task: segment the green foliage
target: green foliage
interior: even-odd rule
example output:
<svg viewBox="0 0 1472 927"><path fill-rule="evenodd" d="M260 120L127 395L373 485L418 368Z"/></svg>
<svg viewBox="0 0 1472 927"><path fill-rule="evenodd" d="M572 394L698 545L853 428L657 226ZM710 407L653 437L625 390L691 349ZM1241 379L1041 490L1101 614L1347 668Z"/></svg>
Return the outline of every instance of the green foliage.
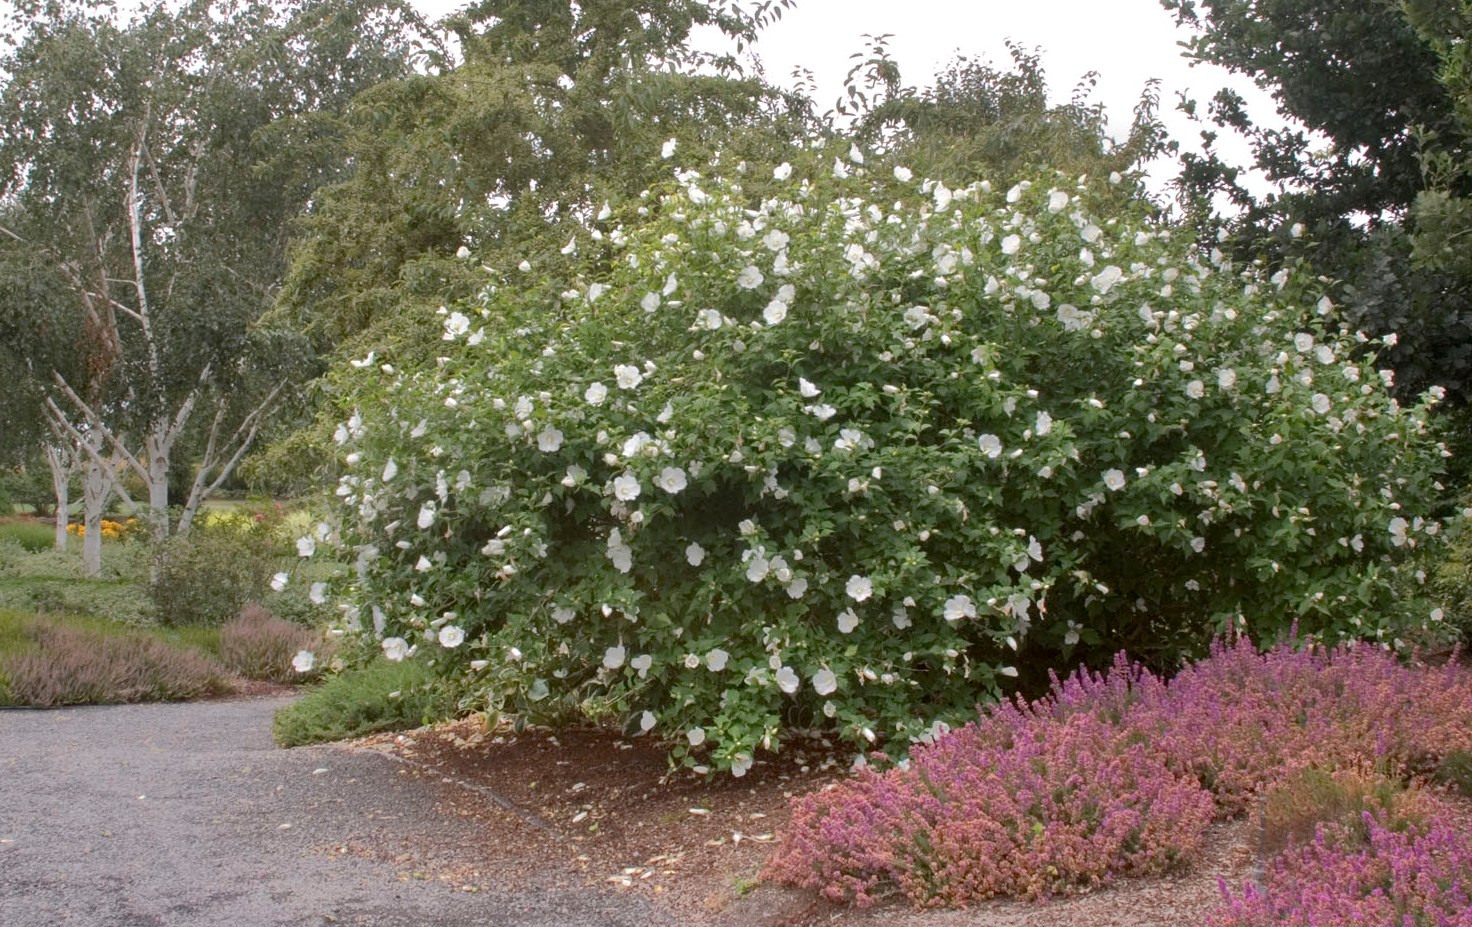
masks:
<svg viewBox="0 0 1472 927"><path fill-rule="evenodd" d="M55 542L55 530L53 526L31 521L5 519L0 521L0 542L12 541L28 551L44 551L52 548Z"/></svg>
<svg viewBox="0 0 1472 927"><path fill-rule="evenodd" d="M1440 761L1434 774L1435 779L1454 788L1463 795L1472 798L1472 751L1458 751L1448 755Z"/></svg>
<svg viewBox="0 0 1472 927"><path fill-rule="evenodd" d="M148 590L160 623L166 626L197 625L218 626L236 616L247 602L260 598L267 592L274 568L284 554L279 524L264 511L252 513L247 511L206 519L187 536L170 538L156 550Z"/></svg>
<svg viewBox="0 0 1472 927"><path fill-rule="evenodd" d="M575 239L583 271L529 287L533 270L489 275L482 299L443 313L440 359L413 370L366 367L342 386L354 412L337 428L347 471L338 488L342 537L358 567L346 589L353 616L395 657L413 651L457 674L493 710L615 716L673 739L686 764L744 770L757 749L775 749L789 727L830 726L855 745L922 735L936 719L959 720L1021 673L1126 649L1162 666L1203 651L1212 636L1240 630L1268 642L1299 632L1329 642L1359 635L1390 644L1426 627L1430 608L1395 582L1416 570L1410 554L1440 535L1430 511L1442 456L1426 422L1433 396L1402 406L1375 370L1375 346L1336 333L1333 306L1310 277L1231 267L1106 183L1051 175L1004 190L982 183L954 191L891 164L863 166L848 145L768 174L728 179L686 171L634 211L601 218Z"/></svg>
<svg viewBox="0 0 1472 927"><path fill-rule="evenodd" d="M1472 276L1459 235L1468 217L1464 199L1472 193L1472 111L1464 36L1469 19L1465 0L1344 5L1336 0L1160 0L1195 32L1188 54L1248 76L1274 96L1280 115L1296 121L1282 131L1255 125L1239 95L1223 90L1210 105L1206 155L1184 154L1180 188L1199 226L1230 231L1239 254L1305 257L1321 273L1341 282L1346 321L1375 335L1398 333L1401 342L1381 357L1398 372L1404 398L1436 383L1447 387L1459 401L1472 394ZM1219 131L1242 133L1252 144L1254 165L1277 187L1271 195L1257 198L1244 187L1240 169L1223 161L1212 146ZM1225 195L1238 208L1226 214L1214 213L1213 198Z"/></svg>
<svg viewBox="0 0 1472 927"><path fill-rule="evenodd" d="M226 673L216 664L196 650L173 646L150 634L116 625L80 623L73 619L27 618L19 613L0 609L0 705L46 708L70 705L186 700L223 694L231 689Z"/></svg>
<svg viewBox="0 0 1472 927"><path fill-rule="evenodd" d="M1002 70L980 61L961 58L937 75L932 86L919 90L895 87L860 116L858 137L871 143L882 138L906 164L926 175L1009 184L1046 166L1073 175L1105 176L1138 168L1166 149L1162 130L1155 116L1159 98L1154 84L1146 87L1128 136L1123 143L1111 142L1102 103L1089 101L1095 75L1086 75L1067 104L1050 104L1045 76L1038 54L1009 41L1012 69ZM876 39L871 69L890 65L882 38Z"/></svg>
<svg viewBox="0 0 1472 927"><path fill-rule="evenodd" d="M395 663L379 659L329 678L327 682L276 713L273 723L273 733L277 743L284 747L336 741L378 732L413 728L449 716L454 710L454 702L445 693L442 683L422 664L411 662Z"/></svg>

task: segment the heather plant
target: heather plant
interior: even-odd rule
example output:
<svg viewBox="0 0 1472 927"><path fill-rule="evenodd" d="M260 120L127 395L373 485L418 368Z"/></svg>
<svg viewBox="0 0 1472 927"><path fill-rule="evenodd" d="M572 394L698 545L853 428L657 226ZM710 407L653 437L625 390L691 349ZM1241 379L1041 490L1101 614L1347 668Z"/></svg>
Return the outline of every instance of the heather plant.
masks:
<svg viewBox="0 0 1472 927"><path fill-rule="evenodd" d="M1330 826L1343 846L1371 840L1361 823L1363 811L1378 814L1383 827L1423 826L1439 812L1425 793L1403 786L1416 772L1461 754L1472 731L1472 670L1453 664L1444 668L1406 667L1381 647L1278 647L1260 655L1246 642L1221 647L1167 681L1121 657L1104 673L1081 669L1035 701L1017 699L988 707L977 721L913 749L909 761L881 773L866 769L851 781L794 801L792 822L768 869L772 878L864 904L886 893L900 892L917 903L960 905L1001 894L1034 897L1067 892L1129 874L1157 872L1192 857L1211 818L1236 816L1262 802L1265 847L1305 845Z"/></svg>
<svg viewBox="0 0 1472 927"><path fill-rule="evenodd" d="M248 603L239 614L220 629L218 649L221 660L232 671L251 679L281 682L304 682L320 676L322 664L331 657L320 633L276 617L263 606Z"/></svg>
<svg viewBox="0 0 1472 927"><path fill-rule="evenodd" d="M380 658L342 671L275 714L273 722L273 738L283 747L336 741L379 732L413 728L452 715L455 710L455 701L426 664L412 661L394 662Z"/></svg>
<svg viewBox="0 0 1472 927"><path fill-rule="evenodd" d="M4 684L4 700L11 705L42 708L70 705L187 700L227 693L231 688L226 672L198 651L172 646L145 633L134 631L104 634L59 624L37 622L29 628L35 645L0 660L0 677Z"/></svg>
<svg viewBox="0 0 1472 927"><path fill-rule="evenodd" d="M1339 332L1336 307L1298 269L1239 268L1163 220L1122 181L1045 175L1002 191L982 182L957 191L894 166L875 169L857 148L755 178L728 164L715 177L684 169L627 215L603 210L562 249L582 272L545 280L529 262L489 271L478 300L442 310L443 353L426 368L369 355L343 374L338 534L355 569L339 590L348 624L379 642L385 656L432 661L490 709L522 714L610 714L672 743L677 761L741 774L791 726L831 728L859 748L916 737L941 718L957 724L1027 670L1128 651L1159 666L1202 652L1213 635L1242 630L1267 643L1298 627L1314 641L1362 637L1392 645L1432 630L1431 608L1417 597L1413 554L1441 534L1430 512L1442 453L1426 418L1439 390L1402 406L1375 365L1382 344Z"/></svg>
<svg viewBox="0 0 1472 927"><path fill-rule="evenodd" d="M1352 927L1370 924L1466 927L1472 924L1472 839L1438 819L1423 827L1391 827L1381 815L1365 812L1362 821L1365 839L1347 839L1341 827L1321 826L1312 844L1282 853L1269 867L1264 886L1247 885L1240 893L1226 892L1226 905L1205 922L1205 927Z"/></svg>

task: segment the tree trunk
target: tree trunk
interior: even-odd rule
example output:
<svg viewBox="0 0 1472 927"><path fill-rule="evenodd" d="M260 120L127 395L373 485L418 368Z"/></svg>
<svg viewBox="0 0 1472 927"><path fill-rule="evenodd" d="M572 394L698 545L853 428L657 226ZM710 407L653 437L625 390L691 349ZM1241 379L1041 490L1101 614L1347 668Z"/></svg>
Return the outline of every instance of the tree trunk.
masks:
<svg viewBox="0 0 1472 927"><path fill-rule="evenodd" d="M173 435L169 431L166 418L161 426L157 425L151 429L145 440L145 447L147 466L147 481L151 540L156 543L166 540L170 532L169 493L168 482Z"/></svg>
<svg viewBox="0 0 1472 927"><path fill-rule="evenodd" d="M99 578L101 574L101 522L111 490L111 474L94 458L87 461L83 488L84 506L84 529L82 559L83 575L89 578Z"/></svg>
<svg viewBox="0 0 1472 927"><path fill-rule="evenodd" d="M56 506L54 514L55 528L54 546L56 550L63 551L67 548L69 536L67 530L69 522L69 495L71 468L65 465L63 458L66 452L59 447L48 445L45 450L45 455L52 479Z"/></svg>

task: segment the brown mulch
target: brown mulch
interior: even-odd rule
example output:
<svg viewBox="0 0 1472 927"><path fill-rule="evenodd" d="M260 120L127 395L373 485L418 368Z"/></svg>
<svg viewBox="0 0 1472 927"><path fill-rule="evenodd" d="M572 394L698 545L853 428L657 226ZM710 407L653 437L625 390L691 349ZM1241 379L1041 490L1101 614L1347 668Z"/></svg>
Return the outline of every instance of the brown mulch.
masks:
<svg viewBox="0 0 1472 927"><path fill-rule="evenodd" d="M421 847L417 861L425 875L473 891L481 887L467 874L490 872L502 883L535 874L568 886L599 886L611 892L638 893L667 909L677 922L714 927L801 927L824 924L978 927L982 925L1041 927L1087 923L1092 927L1169 927L1197 923L1222 900L1218 880L1235 887L1253 878L1255 864L1250 827L1242 821L1214 826L1202 857L1188 870L1168 877L1126 881L1092 893L1040 903L991 901L963 911L917 911L901 898L864 910L829 904L811 894L761 882L758 876L788 820L789 798L822 787L848 773L824 742L786 744L780 756L756 763L746 777L717 776L709 780L684 771L672 773L659 743L600 730L486 732L472 719L407 733L367 738L355 746L380 752L401 764L401 773L439 788L442 813L472 818L483 837L475 847Z"/></svg>

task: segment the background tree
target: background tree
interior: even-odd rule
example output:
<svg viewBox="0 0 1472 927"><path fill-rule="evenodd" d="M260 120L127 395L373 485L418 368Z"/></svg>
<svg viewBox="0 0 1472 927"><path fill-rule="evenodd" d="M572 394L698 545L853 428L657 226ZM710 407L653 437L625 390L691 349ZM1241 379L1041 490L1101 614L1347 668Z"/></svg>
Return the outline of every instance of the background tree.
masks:
<svg viewBox="0 0 1472 927"><path fill-rule="evenodd" d="M1426 245L1415 245L1422 225L1472 192L1472 177L1462 171L1432 170L1438 163L1464 165L1472 154L1472 135L1448 81L1435 34L1455 38L1459 3L1344 3L1333 0L1162 0L1162 5L1197 33L1188 43L1188 55L1246 75L1274 96L1287 128L1257 126L1239 95L1222 90L1208 107L1207 153L1184 156L1181 189L1199 227L1228 230L1240 253L1277 260L1302 255L1340 284L1336 297L1346 306L1346 322L1377 334L1396 333L1400 341L1388 353L1404 396L1437 382L1465 399L1472 375L1472 277L1443 261L1427 261ZM1249 191L1239 168L1223 161L1211 148L1218 131L1239 132L1251 141L1255 165L1273 185L1273 192L1258 197ZM1227 215L1212 208L1224 198L1234 206ZM1437 192L1416 206L1429 188Z"/></svg>
<svg viewBox="0 0 1472 927"><path fill-rule="evenodd" d="M289 3L194 1L174 10L159 7L121 25L105 3L18 3L19 43L2 64L7 79L0 94L0 190L7 205L7 270L26 276L42 266L64 283L52 294L76 324L69 334L77 368L34 367L31 384L45 393L47 407L77 441L94 435L144 483L156 537L187 527L193 511L233 470L290 382L309 368L306 342L257 324L280 282L290 218L303 209L313 190L340 168L336 115L360 89L406 73L418 18L397 0L367 5L336 0ZM197 445L193 482L176 525L170 522L169 474L183 441Z"/></svg>

